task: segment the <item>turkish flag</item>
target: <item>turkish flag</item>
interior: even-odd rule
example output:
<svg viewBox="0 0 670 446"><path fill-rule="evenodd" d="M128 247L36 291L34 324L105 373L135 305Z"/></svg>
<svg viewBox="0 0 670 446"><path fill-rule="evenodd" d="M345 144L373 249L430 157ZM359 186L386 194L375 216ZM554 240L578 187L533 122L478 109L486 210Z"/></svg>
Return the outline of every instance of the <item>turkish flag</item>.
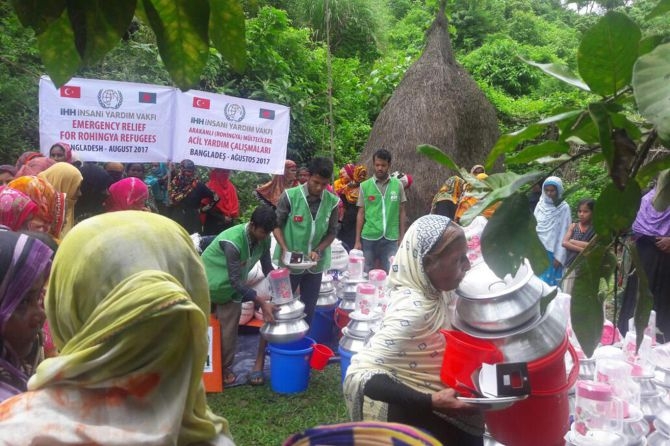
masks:
<svg viewBox="0 0 670 446"><path fill-rule="evenodd" d="M192 106L195 108L210 109L210 101L209 99L197 97L193 97L193 101Z"/></svg>
<svg viewBox="0 0 670 446"><path fill-rule="evenodd" d="M81 87L77 86L63 85L65 86L60 87L60 95L61 97L70 98L80 98L81 96Z"/></svg>

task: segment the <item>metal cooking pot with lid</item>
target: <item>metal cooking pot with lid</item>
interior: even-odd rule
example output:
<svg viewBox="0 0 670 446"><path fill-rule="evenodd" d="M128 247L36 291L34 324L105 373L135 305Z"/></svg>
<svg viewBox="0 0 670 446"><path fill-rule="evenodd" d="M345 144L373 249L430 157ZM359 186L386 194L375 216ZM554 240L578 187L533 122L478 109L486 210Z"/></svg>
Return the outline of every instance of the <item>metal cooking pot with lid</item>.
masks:
<svg viewBox="0 0 670 446"><path fill-rule="evenodd" d="M265 323L260 329L260 333L269 343L279 344L291 342L299 340L305 337L310 327L304 319L306 315L303 313L302 315L294 319L282 320L278 320L274 323Z"/></svg>
<svg viewBox="0 0 670 446"><path fill-rule="evenodd" d="M513 329L540 318L540 301L543 296L552 292L553 288L545 288L542 281L534 275L527 259L512 278L510 274L501 279L483 262L470 269L456 291L457 295L455 309L458 317L468 325L477 330L488 332L501 332Z"/></svg>
<svg viewBox="0 0 670 446"><path fill-rule="evenodd" d="M276 320L285 320L294 319L300 317L304 313L305 305L299 298L295 298L288 302L277 305L277 309L274 314Z"/></svg>

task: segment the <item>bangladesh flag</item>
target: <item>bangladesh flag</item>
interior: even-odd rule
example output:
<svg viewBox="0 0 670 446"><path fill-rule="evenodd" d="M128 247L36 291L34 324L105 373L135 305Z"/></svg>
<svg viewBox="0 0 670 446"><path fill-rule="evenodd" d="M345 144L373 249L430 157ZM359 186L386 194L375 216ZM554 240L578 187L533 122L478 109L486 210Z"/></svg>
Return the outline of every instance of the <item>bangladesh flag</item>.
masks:
<svg viewBox="0 0 670 446"><path fill-rule="evenodd" d="M139 102L142 103L150 103L155 104L156 102L157 94L154 92L144 92L140 91L139 94Z"/></svg>
<svg viewBox="0 0 670 446"><path fill-rule="evenodd" d="M260 109L259 116L260 118L265 119L274 120L275 118L275 112L274 110L264 109Z"/></svg>

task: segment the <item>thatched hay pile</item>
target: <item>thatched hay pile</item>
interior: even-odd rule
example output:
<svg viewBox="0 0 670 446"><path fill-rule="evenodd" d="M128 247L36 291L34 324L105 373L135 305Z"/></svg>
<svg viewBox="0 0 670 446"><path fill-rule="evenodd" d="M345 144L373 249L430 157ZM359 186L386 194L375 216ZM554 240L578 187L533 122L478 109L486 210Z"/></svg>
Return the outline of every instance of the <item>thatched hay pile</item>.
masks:
<svg viewBox="0 0 670 446"><path fill-rule="evenodd" d="M408 192L407 212L410 223L429 211L432 198L442 184L453 172L415 152L419 144L431 144L446 152L458 165L468 169L475 164L481 164L499 136L495 109L470 76L454 59L445 14L441 10L427 34L427 44L422 56L410 67L396 90L377 118L360 160L371 167L372 155L379 147L389 150L393 156L391 169L412 174L414 182Z"/></svg>

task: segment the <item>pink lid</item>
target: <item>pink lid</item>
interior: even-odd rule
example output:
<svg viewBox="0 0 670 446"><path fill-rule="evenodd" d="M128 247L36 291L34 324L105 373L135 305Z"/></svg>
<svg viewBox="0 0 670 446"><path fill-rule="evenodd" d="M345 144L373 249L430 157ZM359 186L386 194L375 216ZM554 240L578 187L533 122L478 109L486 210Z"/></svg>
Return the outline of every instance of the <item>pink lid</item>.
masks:
<svg viewBox="0 0 670 446"><path fill-rule="evenodd" d="M373 285L369 283L361 283L357 285L357 293L369 295L373 295L377 293L376 292L377 288Z"/></svg>
<svg viewBox="0 0 670 446"><path fill-rule="evenodd" d="M368 276L370 281L378 282L382 282L385 281L387 276L386 271L379 269L369 270Z"/></svg>
<svg viewBox="0 0 670 446"><path fill-rule="evenodd" d="M576 395L582 397L598 401L609 401L612 397L612 390L610 385L602 382L586 381L578 381L576 387Z"/></svg>
<svg viewBox="0 0 670 446"><path fill-rule="evenodd" d="M288 278L290 274L290 272L288 268L278 268L280 269L275 269L268 274L271 279L281 279Z"/></svg>

